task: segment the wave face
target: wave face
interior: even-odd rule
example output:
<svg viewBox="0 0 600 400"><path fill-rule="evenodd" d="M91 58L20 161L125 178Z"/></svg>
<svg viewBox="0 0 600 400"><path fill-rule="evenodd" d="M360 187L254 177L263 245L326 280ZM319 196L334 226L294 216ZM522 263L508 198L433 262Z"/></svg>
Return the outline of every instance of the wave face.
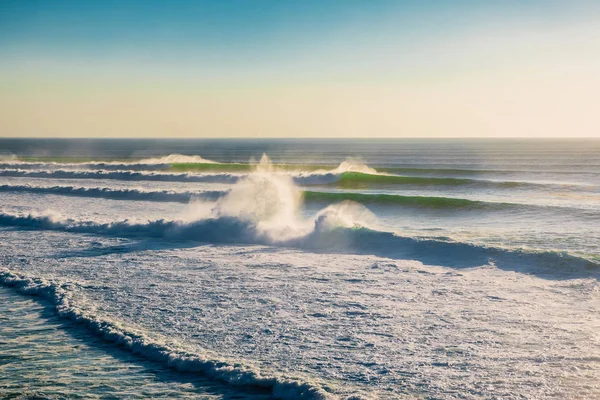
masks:
<svg viewBox="0 0 600 400"><path fill-rule="evenodd" d="M152 339L142 333L124 328L111 321L84 311L76 306L73 301L68 289L69 283L57 283L38 278L32 278L17 274L5 269L0 269L0 283L6 286L17 288L20 292L29 295L41 297L53 304L58 315L83 326L105 340L111 342L128 351L182 372L200 373L210 378L237 386L255 386L269 389L275 398L284 399L296 399L300 398L322 400L334 398L317 385L283 377L269 376L262 376L259 370L237 364L230 364L226 361L208 358L204 355L198 354L175 348Z"/></svg>
<svg viewBox="0 0 600 400"><path fill-rule="evenodd" d="M305 200L310 201L332 203L347 201L352 201L364 204L376 204L406 206L413 206L426 208L443 209L472 209L495 208L506 208L512 206L519 206L506 203L493 203L456 198L421 196L405 196L393 194L374 194L339 192L327 192L303 191Z"/></svg>
<svg viewBox="0 0 600 400"><path fill-rule="evenodd" d="M552 187L559 187L562 185L554 184L547 184L522 181L497 181L478 179L443 177L406 176L383 174L372 174L360 172L345 172L340 175L338 179L333 180L330 184L347 189L359 189L380 186L410 185L415 186L447 186L452 187L465 186L469 186L489 188L500 188L541 187L545 186ZM564 186L574 186L569 184Z"/></svg>

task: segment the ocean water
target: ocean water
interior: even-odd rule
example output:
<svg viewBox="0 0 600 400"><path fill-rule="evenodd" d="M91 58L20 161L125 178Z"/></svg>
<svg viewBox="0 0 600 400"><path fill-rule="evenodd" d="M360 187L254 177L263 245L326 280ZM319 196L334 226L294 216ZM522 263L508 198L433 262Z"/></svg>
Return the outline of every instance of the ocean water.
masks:
<svg viewBox="0 0 600 400"><path fill-rule="evenodd" d="M581 399L600 398L600 140L78 140L0 139L0 397L83 398L181 398L318 399L383 398L487 399L494 398Z"/></svg>

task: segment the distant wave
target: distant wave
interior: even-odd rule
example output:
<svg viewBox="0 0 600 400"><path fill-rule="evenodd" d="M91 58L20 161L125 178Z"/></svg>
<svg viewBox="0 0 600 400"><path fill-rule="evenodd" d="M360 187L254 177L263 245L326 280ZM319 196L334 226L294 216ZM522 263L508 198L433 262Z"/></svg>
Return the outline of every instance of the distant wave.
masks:
<svg viewBox="0 0 600 400"><path fill-rule="evenodd" d="M562 175L579 175L584 174L596 175L600 174L600 171L587 171L583 170L575 171L556 170L554 169L544 170L523 168L519 169L480 169L458 168L437 168L415 167L382 167L377 169L378 172L397 174L426 175L430 176L433 175L464 175L469 176L474 175L497 174L497 175L526 174L530 173L535 174L549 174L547 173Z"/></svg>
<svg viewBox="0 0 600 400"><path fill-rule="evenodd" d="M362 226L352 218L344 215L344 209L332 207L324 210L313 220L311 228L299 235L284 239L263 230L256 221L234 217L218 217L189 221L158 220L141 223L136 223L126 220L107 223L99 223L92 221L78 221L47 215L21 215L0 213L0 226L10 226L38 230L46 230L140 238L154 238L179 241L193 241L205 243L284 245L314 251L319 251L370 254L393 258L418 260L427 264L461 268L485 265L491 262L500 268L527 271L543 268L556 273L567 274L575 270L595 269L600 268L598 262L561 252L520 250L483 246L449 240L427 239L400 236L394 233L370 229Z"/></svg>
<svg viewBox="0 0 600 400"><path fill-rule="evenodd" d="M187 182L206 182L235 183L244 175L224 173L209 174L175 173L142 172L125 170L117 171L95 170L90 171L82 170L37 170L5 169L0 171L0 176L63 179L105 179L135 181L164 181ZM391 175L370 174L358 172L345 172L341 173L307 173L293 176L294 181L298 184L309 185L333 185L345 188L359 188L374 185L448 185L452 186L463 185L485 185L518 186L523 184L516 182L496 182L468 179L448 178L414 177Z"/></svg>
<svg viewBox="0 0 600 400"><path fill-rule="evenodd" d="M192 156L177 154L171 154L166 156L133 160L92 160L65 158L42 158L20 159L16 157L2 158L0 162L0 169L47 170L83 170L130 171L155 171L209 173L248 173L254 171L257 164L252 162L248 163L241 163L235 162L223 163L209 160L197 155ZM325 173L340 174L346 172L360 172L378 176L393 175L406 175L414 177L454 178L460 180L466 177L480 177L491 174L495 175L534 174L577 175L599 175L600 171L579 170L575 171L530 169L526 166L518 169L499 169L489 168L481 169L473 168L431 167L407 166L370 168L361 162L350 158L337 166L317 164L272 164L275 169L281 172L304 174L317 173L321 175ZM571 165L571 167L585 167L588 165ZM382 184L382 179L377 182Z"/></svg>
<svg viewBox="0 0 600 400"><path fill-rule="evenodd" d="M204 175L183 173L179 174L174 173L140 172L123 170L117 171L95 170L88 171L82 170L67 170L63 169L55 170L46 170L34 171L18 169L6 169L0 171L0 176L15 177L43 178L58 179L102 179L132 181L156 181L179 182L201 182L224 183L234 183L238 181L241 176L226 173L218 174L202 174Z"/></svg>
<svg viewBox="0 0 600 400"><path fill-rule="evenodd" d="M86 169L125 170L141 171L146 170L165 170L170 168L174 163L185 163L218 166L217 162L205 159L200 156L192 156L177 154L172 154L164 157L149 158L138 160L125 160L107 161L101 160L97 161L93 160L50 159L34 160L21 160L17 158L12 158L8 160L2 159L0 163L0 168L5 169L32 169L36 170L43 169L73 169L77 170Z"/></svg>
<svg viewBox="0 0 600 400"><path fill-rule="evenodd" d="M17 161L19 162L0 163L0 169L41 170L101 170L116 171L120 170L139 171L167 170L172 167L168 164L156 164L134 163L108 162L103 162L99 161L93 162L69 163L59 162L37 162Z"/></svg>
<svg viewBox="0 0 600 400"><path fill-rule="evenodd" d="M173 369L184 372L199 373L212 379L240 387L249 386L264 388L270 390L274 398L281 399L308 399L323 400L336 398L325 391L316 383L302 381L281 376L263 376L259 370L239 363L231 363L225 360L211 359L204 355L198 354L175 348L154 340L143 333L124 328L109 320L82 310L75 305L68 289L70 283L58 283L39 278L24 276L3 268L0 272L0 283L6 286L16 288L23 294L40 297L50 302L59 316L70 320L86 328L96 335L126 350L167 366Z"/></svg>
<svg viewBox="0 0 600 400"><path fill-rule="evenodd" d="M310 172L286 171L279 170L273 165L273 173L289 175L296 184L305 186L316 185L326 185L349 189L362 189L372 187L418 186L448 187L467 186L478 188L525 188L529 187L566 189L575 187L579 190L591 188L596 191L597 185L575 184L541 183L522 181L503 181L463 178L443 177L403 176L378 173L371 168L364 166L360 169L354 171L351 165L346 169L341 166L333 170L322 170ZM207 169L205 173L191 172L142 171L124 170L86 170L64 169L34 170L13 168L0 169L0 176L13 177L59 179L97 179L135 181L194 182L223 183L235 183L251 173L245 172L221 172L217 169L213 170ZM223 164L206 164L219 166Z"/></svg>
<svg viewBox="0 0 600 400"><path fill-rule="evenodd" d="M525 185L525 182L510 182L481 180L458 178L427 177L409 176L390 175L382 174L369 174L358 172L344 172L338 180L332 183L335 186L347 188L357 188L366 187L370 185L407 185L430 186L457 186L468 185L491 186L513 187Z"/></svg>
<svg viewBox="0 0 600 400"><path fill-rule="evenodd" d="M57 186L47 187L24 185L0 185L0 192L21 192L58 195L82 197L103 198L117 200L152 201L161 202L172 202L187 203L192 199L198 198L208 200L214 200L226 194L228 191L179 192L166 190L160 191L147 191L140 189L114 189L102 187L91 187Z"/></svg>

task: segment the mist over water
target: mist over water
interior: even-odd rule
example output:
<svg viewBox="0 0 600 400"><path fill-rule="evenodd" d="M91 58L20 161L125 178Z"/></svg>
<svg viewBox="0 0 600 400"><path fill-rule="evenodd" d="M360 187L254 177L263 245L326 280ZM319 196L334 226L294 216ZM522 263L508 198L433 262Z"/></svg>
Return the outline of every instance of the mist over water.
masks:
<svg viewBox="0 0 600 400"><path fill-rule="evenodd" d="M1 282L27 295L39 295L57 315L124 350L180 372L193 372L241 391L259 390L277 398L317 398L431 396L450 399L457 393L469 393L475 398L513 396L590 398L600 393L597 385L600 345L595 334L598 328L600 253L600 145L598 141L313 141L169 141L159 142L99 141L71 142L1 140L0 187ZM536 340L541 331L547 340Z"/></svg>

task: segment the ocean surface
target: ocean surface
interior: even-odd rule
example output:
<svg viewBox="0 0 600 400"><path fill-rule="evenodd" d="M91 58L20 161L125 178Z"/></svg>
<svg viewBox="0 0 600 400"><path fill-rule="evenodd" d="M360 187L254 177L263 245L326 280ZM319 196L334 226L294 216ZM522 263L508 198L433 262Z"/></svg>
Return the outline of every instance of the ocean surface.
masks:
<svg viewBox="0 0 600 400"><path fill-rule="evenodd" d="M0 398L378 399L600 399L600 140L90 140L0 139Z"/></svg>

